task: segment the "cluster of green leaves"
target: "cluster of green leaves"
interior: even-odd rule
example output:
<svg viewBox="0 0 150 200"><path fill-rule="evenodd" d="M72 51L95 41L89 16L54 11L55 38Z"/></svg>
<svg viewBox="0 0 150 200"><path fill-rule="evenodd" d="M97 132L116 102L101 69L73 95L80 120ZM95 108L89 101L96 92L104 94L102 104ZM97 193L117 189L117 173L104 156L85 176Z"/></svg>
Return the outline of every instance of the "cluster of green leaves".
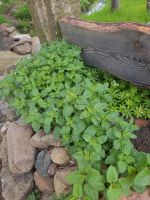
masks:
<svg viewBox="0 0 150 200"><path fill-rule="evenodd" d="M30 7L26 4L28 3L23 3L23 4L16 8L13 14L17 19L18 21L18 23L17 27L22 33L26 33L30 32L31 26L31 16L29 8Z"/></svg>
<svg viewBox="0 0 150 200"><path fill-rule="evenodd" d="M15 71L9 74L0 84L0 90L1 94L16 110L18 115L22 117L26 123L30 123L36 132L42 127L47 134L53 129L55 137L61 139L63 145L70 150L70 152L76 160L78 165L78 170L69 175L68 179L73 186L73 191L70 197L66 197L70 200L82 199L91 200L98 200L99 193L103 193L108 200L119 200L120 196L130 194L131 189L142 192L150 183L150 159L149 154L136 152L130 140L136 138L132 132L136 129L131 119L130 122L125 122L113 108L115 99L114 100L109 86L110 84L104 81L104 83L99 83L99 75L96 76L95 71L85 67L80 58L80 49L65 42L65 41L51 43L51 46L46 46L36 55L19 63Z"/></svg>
<svg viewBox="0 0 150 200"><path fill-rule="evenodd" d="M106 72L98 70L91 70L95 78L96 76L97 81L101 82L102 83L108 82L109 83L109 87L110 93L113 98L113 105L111 109L120 113L123 117L128 118L134 117L135 118L150 118L150 103L149 99L150 95L150 91L147 89L137 87L125 81L119 79Z"/></svg>
<svg viewBox="0 0 150 200"><path fill-rule="evenodd" d="M80 0L81 10L84 11L88 10L89 8L96 0Z"/></svg>
<svg viewBox="0 0 150 200"><path fill-rule="evenodd" d="M14 16L19 19L24 20L31 20L31 17L29 8L27 4L25 3L23 4L17 8L14 12Z"/></svg>
<svg viewBox="0 0 150 200"><path fill-rule="evenodd" d="M11 22L10 21L6 19L5 15L6 15L11 12L12 16L14 16L17 20L17 26L18 30L19 30L23 33L27 33L34 34L34 32L32 24L30 11L27 2L19 0L3 0L2 3L2 5L0 7L0 15L1 13L0 20L0 24L3 23L7 23L11 24Z"/></svg>
<svg viewBox="0 0 150 200"><path fill-rule="evenodd" d="M39 191L38 190L34 190L33 192L29 194L26 200L40 200L41 199L40 196L41 196Z"/></svg>

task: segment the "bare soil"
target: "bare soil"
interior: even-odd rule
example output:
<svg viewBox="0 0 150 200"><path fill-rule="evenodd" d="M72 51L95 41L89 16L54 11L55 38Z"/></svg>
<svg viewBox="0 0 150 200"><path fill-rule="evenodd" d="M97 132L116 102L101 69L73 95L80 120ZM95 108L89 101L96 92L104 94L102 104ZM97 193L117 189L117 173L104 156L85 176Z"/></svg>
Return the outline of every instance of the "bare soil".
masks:
<svg viewBox="0 0 150 200"><path fill-rule="evenodd" d="M150 153L150 126L144 128L142 128L138 131L137 131L134 133L138 136L137 137L134 141L133 139L133 143L135 147L138 151L142 151L148 153Z"/></svg>

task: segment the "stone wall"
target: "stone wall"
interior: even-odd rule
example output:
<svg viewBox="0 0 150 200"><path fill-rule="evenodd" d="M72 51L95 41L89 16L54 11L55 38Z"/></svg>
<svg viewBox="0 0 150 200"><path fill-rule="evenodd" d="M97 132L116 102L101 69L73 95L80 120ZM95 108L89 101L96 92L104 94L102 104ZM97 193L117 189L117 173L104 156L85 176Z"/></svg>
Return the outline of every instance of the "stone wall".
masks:
<svg viewBox="0 0 150 200"><path fill-rule="evenodd" d="M58 19L59 19L64 16L71 16L78 17L80 13L80 0L34 0L28 0L34 25L37 32L42 42L50 42L55 39L60 36L59 35Z"/></svg>

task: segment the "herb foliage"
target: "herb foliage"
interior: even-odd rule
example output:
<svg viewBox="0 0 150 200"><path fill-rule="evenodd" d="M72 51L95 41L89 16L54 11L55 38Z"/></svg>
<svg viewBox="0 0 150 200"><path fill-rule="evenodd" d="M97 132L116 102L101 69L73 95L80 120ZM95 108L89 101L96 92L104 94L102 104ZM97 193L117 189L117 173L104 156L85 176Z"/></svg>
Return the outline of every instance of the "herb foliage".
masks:
<svg viewBox="0 0 150 200"><path fill-rule="evenodd" d="M96 76L95 71L85 67L80 58L80 49L65 42L65 41L51 43L51 46L46 46L36 55L29 59L24 60L18 64L16 70L9 74L5 80L1 81L0 88L1 95L16 109L18 115L22 117L26 123L30 123L36 132L42 127L47 134L53 129L55 137L61 139L62 143L70 152L77 161L78 169L67 177L68 181L73 185L73 192L65 199L74 200L78 199L91 200L99 200L99 193L103 193L107 200L119 200L122 195L129 195L132 189L142 193L150 183L150 155L142 152L137 152L134 148L130 140L137 137L132 132L138 129L133 125L132 119L128 122L124 121L116 108L114 110L116 100L112 91L113 88L110 82L103 81L100 84L99 76Z"/></svg>

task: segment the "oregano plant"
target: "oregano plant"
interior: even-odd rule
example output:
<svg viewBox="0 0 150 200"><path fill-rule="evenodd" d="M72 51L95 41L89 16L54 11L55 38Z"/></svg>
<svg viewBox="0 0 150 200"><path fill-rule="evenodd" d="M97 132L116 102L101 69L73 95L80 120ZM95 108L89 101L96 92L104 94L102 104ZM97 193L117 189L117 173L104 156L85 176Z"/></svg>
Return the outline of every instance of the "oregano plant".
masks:
<svg viewBox="0 0 150 200"><path fill-rule="evenodd" d="M85 67L83 62L80 57L80 48L71 45L64 41L53 42L50 46L46 45L38 54L28 59L21 61L17 66L16 70L12 72L1 82L0 87L1 97L8 101L10 105L16 109L18 115L22 117L26 123L31 124L34 130L37 131L42 128L48 135L52 129L54 136L61 139L62 144L69 150L72 156L76 159L77 165L77 170L71 173L67 178L69 182L73 185L72 193L65 199L74 200L80 199L87 200L98 200L100 195L104 195L107 200L119 200L121 196L128 195L134 190L142 193L150 183L150 155L143 152L139 152L134 149L131 139L137 138L133 133L138 128L134 126L132 117L129 121L125 121L118 110L114 108L116 99L109 81L101 81L94 70Z"/></svg>

